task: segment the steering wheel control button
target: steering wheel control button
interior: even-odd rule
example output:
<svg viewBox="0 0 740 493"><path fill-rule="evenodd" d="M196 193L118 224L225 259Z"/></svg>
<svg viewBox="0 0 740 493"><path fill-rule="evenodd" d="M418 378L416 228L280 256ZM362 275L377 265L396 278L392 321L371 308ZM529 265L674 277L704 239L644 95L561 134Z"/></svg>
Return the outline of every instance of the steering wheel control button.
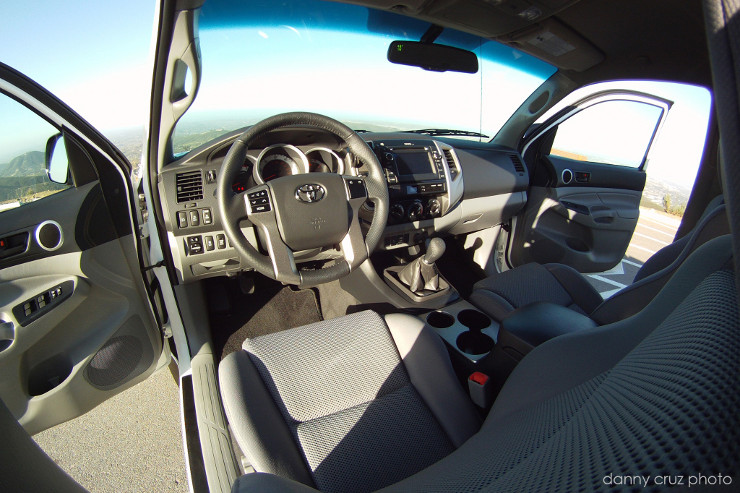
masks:
<svg viewBox="0 0 740 493"><path fill-rule="evenodd" d="M178 213L177 211L177 218L178 226L181 230L188 227L188 219L187 212L183 211L179 211Z"/></svg>
<svg viewBox="0 0 740 493"><path fill-rule="evenodd" d="M254 213L258 213L267 212L271 211L271 208L269 204L264 204L266 205L257 205L252 207L252 212Z"/></svg>
<svg viewBox="0 0 740 493"><path fill-rule="evenodd" d="M187 238L188 249L190 255L195 255L203 253L203 245L201 236L191 236Z"/></svg>
<svg viewBox="0 0 740 493"><path fill-rule="evenodd" d="M295 194L295 198L301 202L312 203L317 202L322 200L326 194L326 192L323 186L318 184L304 184L296 188Z"/></svg>
<svg viewBox="0 0 740 493"><path fill-rule="evenodd" d="M200 218L198 210L192 210L194 211L190 211L190 221L191 225L195 227L200 225Z"/></svg>
<svg viewBox="0 0 740 493"><path fill-rule="evenodd" d="M216 235L216 247L219 249L225 249L226 247L226 239L224 234L220 234Z"/></svg>
<svg viewBox="0 0 740 493"><path fill-rule="evenodd" d="M359 179L346 179L350 199L362 198L367 197L367 191L363 180Z"/></svg>
<svg viewBox="0 0 740 493"><path fill-rule="evenodd" d="M212 214L210 209L203 209L202 212L202 221L204 225L208 225L212 224Z"/></svg>
<svg viewBox="0 0 740 493"><path fill-rule="evenodd" d="M247 196L248 197L251 209L251 213L258 213L271 211L271 206L267 190L260 190L260 191L248 193Z"/></svg>

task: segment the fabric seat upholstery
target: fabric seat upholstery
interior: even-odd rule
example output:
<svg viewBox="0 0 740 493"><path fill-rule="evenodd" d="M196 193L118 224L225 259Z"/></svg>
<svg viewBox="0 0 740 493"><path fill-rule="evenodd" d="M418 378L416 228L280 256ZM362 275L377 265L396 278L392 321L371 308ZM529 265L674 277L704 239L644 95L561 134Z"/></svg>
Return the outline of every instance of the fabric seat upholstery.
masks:
<svg viewBox="0 0 740 493"><path fill-rule="evenodd" d="M721 195L710 202L694 228L688 234L657 252L646 261L636 275L632 284L621 290L605 301L583 275L570 267L560 264L527 264L484 279L475 284L469 301L496 320L501 321L516 309L536 303L545 302L557 304L589 316L600 324L608 324L623 319L640 311L660 290L691 253L710 239L729 233L729 229L722 197Z"/></svg>
<svg viewBox="0 0 740 493"><path fill-rule="evenodd" d="M226 412L238 443L256 470L277 474L326 491L370 491L392 484L440 460L461 445L478 430L480 423L477 413L456 379L445 349L438 337L417 318L396 314L382 318L374 312L368 311L246 340L241 351L233 353L223 360L219 368L220 385Z"/></svg>
<svg viewBox="0 0 740 493"><path fill-rule="evenodd" d="M450 455L430 467L381 491L388 492L538 492L613 491L604 481L608 475L683 476L690 474L716 475L718 470L737 481L740 473L740 327L730 236L724 236L707 243L685 262L655 299L643 311L623 321L555 338L537 347L523 360L506 383L480 431ZM264 474L242 476L233 487L234 492L260 491L309 492L315 490L280 477ZM662 491L666 487L652 482L646 487L635 487L633 491Z"/></svg>

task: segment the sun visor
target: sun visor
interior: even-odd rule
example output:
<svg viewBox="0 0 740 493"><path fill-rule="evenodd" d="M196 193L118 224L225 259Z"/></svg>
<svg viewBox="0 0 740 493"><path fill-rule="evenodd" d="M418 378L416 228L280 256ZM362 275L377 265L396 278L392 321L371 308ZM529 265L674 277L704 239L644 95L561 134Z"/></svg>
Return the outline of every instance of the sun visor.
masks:
<svg viewBox="0 0 740 493"><path fill-rule="evenodd" d="M514 34L499 37L497 40L535 56L564 70L584 71L598 64L604 59L604 55L588 41L572 30L554 18L550 18L531 27Z"/></svg>

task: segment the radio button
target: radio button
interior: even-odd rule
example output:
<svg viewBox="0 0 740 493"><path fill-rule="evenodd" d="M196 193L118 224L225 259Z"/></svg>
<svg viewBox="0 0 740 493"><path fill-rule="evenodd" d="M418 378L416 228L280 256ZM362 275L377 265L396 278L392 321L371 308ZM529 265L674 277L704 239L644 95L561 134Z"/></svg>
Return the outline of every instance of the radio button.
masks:
<svg viewBox="0 0 740 493"><path fill-rule="evenodd" d="M420 220L422 215L424 211L424 207L420 201L417 200L410 204L408 208L407 215L408 220L413 221L411 222Z"/></svg>
<svg viewBox="0 0 740 493"><path fill-rule="evenodd" d="M441 205L438 199L430 199L427 203L427 211L430 217L439 217L441 213Z"/></svg>
<svg viewBox="0 0 740 493"><path fill-rule="evenodd" d="M396 203L391 205L390 211L390 215L392 219L396 221L402 221L405 215L405 210L402 204Z"/></svg>

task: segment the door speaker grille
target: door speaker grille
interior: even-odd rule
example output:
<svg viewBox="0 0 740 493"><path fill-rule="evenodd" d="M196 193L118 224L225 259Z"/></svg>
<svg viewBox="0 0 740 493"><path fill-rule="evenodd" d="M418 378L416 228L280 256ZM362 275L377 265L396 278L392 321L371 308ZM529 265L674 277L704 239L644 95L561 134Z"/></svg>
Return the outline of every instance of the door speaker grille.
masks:
<svg viewBox="0 0 740 493"><path fill-rule="evenodd" d="M119 384L128 378L138 366L143 354L143 348L141 342L135 337L126 335L111 338L92 358L86 369L86 375L89 382L98 387L108 387Z"/></svg>

